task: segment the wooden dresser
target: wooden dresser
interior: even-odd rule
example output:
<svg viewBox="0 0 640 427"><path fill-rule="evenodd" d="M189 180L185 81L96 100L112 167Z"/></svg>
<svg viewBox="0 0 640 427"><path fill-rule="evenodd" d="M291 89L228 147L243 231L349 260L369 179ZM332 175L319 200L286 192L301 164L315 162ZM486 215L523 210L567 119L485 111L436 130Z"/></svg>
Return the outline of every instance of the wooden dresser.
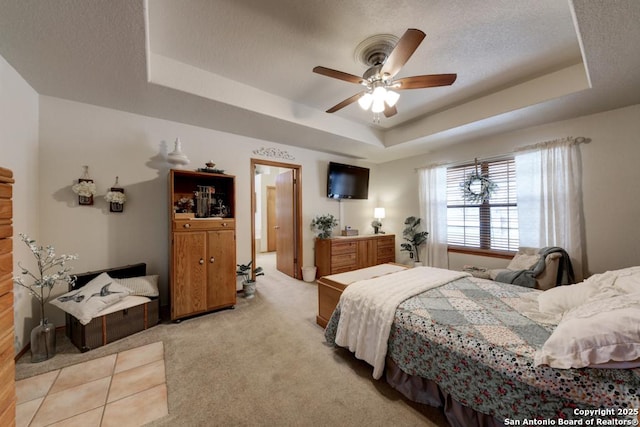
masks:
<svg viewBox="0 0 640 427"><path fill-rule="evenodd" d="M16 401L15 392L14 337L13 288L13 272L12 239L13 232L12 219L12 196L13 172L7 169L0 168L0 426L15 426L15 420Z"/></svg>
<svg viewBox="0 0 640 427"><path fill-rule="evenodd" d="M315 239L315 261L318 277L349 271L395 261L395 236L391 234L378 234L376 235L368 235L344 237L336 237L328 239Z"/></svg>

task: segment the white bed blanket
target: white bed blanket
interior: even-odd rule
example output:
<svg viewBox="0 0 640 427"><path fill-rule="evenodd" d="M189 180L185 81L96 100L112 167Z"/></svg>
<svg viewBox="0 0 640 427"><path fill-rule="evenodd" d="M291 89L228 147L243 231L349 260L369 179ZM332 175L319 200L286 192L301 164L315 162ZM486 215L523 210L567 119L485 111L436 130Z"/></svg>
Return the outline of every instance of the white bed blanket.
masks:
<svg viewBox="0 0 640 427"><path fill-rule="evenodd" d="M373 377L378 380L382 375L384 368L388 338L397 307L405 300L424 291L440 286L462 277L471 275L468 273L429 267L418 267L375 278L359 281L348 286L342 294L340 300L340 317L337 328L335 343L346 348L355 353L355 357L365 361L374 367Z"/></svg>

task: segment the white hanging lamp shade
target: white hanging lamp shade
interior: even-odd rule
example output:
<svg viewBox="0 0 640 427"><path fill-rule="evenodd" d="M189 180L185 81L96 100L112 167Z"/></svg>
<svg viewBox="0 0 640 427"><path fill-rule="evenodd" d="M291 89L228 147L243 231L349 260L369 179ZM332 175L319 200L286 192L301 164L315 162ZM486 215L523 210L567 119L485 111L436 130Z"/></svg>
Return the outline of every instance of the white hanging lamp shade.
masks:
<svg viewBox="0 0 640 427"><path fill-rule="evenodd" d="M358 99L358 102L360 106L363 110L368 110L370 107L373 101L373 97L371 93L366 93Z"/></svg>
<svg viewBox="0 0 640 427"><path fill-rule="evenodd" d="M184 166L190 163L188 158L182 151L181 142L179 138L176 138L174 148L174 152L168 153L167 157L167 161L176 168L180 169Z"/></svg>
<svg viewBox="0 0 640 427"><path fill-rule="evenodd" d="M387 95L387 90L382 86L377 86L373 91L373 102L371 111L374 113L380 113L384 111L385 107L384 103Z"/></svg>
<svg viewBox="0 0 640 427"><path fill-rule="evenodd" d="M398 93L390 90L387 90L385 97L385 101L388 106L391 107L395 106L400 96Z"/></svg>
<svg viewBox="0 0 640 427"><path fill-rule="evenodd" d="M384 105L384 99L375 99L371 108L371 111L374 113L379 113L383 112L385 108Z"/></svg>

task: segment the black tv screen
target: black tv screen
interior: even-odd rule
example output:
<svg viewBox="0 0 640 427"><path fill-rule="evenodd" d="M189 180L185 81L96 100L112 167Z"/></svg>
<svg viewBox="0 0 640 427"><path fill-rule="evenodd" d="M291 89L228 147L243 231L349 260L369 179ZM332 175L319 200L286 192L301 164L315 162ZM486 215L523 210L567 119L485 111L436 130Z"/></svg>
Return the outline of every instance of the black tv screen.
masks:
<svg viewBox="0 0 640 427"><path fill-rule="evenodd" d="M327 197L337 199L368 199L369 174L369 169L361 167L331 162L330 161L328 170L327 189Z"/></svg>

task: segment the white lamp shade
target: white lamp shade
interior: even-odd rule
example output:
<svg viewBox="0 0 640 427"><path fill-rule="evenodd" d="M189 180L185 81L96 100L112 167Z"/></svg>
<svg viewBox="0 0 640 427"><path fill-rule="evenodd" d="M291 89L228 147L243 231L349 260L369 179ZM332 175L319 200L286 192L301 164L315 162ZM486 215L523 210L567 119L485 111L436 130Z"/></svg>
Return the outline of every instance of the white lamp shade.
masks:
<svg viewBox="0 0 640 427"><path fill-rule="evenodd" d="M358 99L358 102L361 108L365 110L368 110L371 105L372 101L373 103L373 98L372 94L368 93L366 93Z"/></svg>
<svg viewBox="0 0 640 427"><path fill-rule="evenodd" d="M385 102L391 107L393 107L397 102L400 96L398 93L390 90L389 89L386 93L385 98Z"/></svg>
<svg viewBox="0 0 640 427"><path fill-rule="evenodd" d="M371 111L374 113L379 113L383 112L385 108L384 105L384 99L374 99L373 104L371 108Z"/></svg>
<svg viewBox="0 0 640 427"><path fill-rule="evenodd" d="M385 218L385 208L380 207L376 207L375 209L374 207L374 218L378 219L382 219Z"/></svg>
<svg viewBox="0 0 640 427"><path fill-rule="evenodd" d="M373 91L373 95L374 101L380 100L384 100L386 96L386 89L382 86L376 86Z"/></svg>

